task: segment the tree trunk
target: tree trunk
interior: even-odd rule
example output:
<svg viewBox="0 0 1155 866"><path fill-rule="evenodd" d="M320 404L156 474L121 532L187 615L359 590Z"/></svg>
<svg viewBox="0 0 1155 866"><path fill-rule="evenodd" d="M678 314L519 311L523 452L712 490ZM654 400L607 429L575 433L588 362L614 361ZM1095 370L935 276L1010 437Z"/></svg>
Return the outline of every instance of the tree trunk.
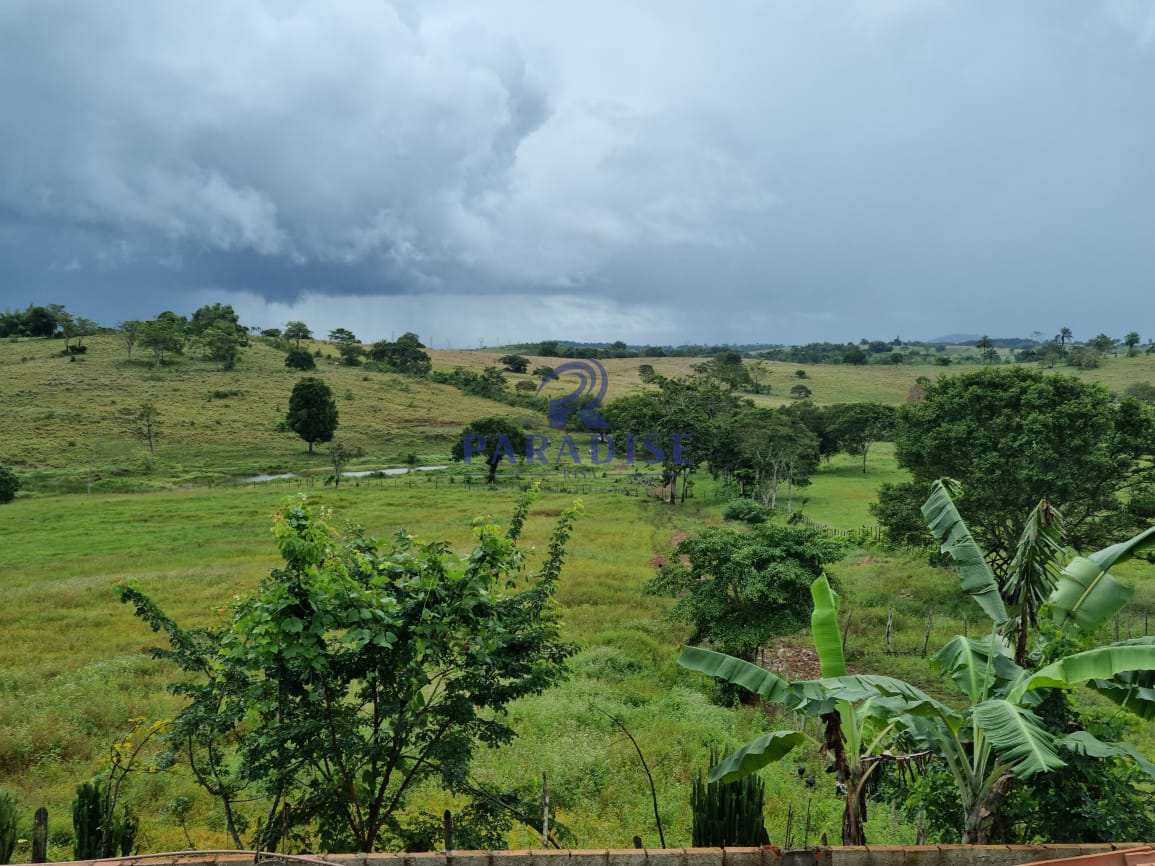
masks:
<svg viewBox="0 0 1155 866"><path fill-rule="evenodd" d="M488 461L488 468L487 483L491 484L495 483L497 468L501 458L496 456Z"/></svg>
<svg viewBox="0 0 1155 866"><path fill-rule="evenodd" d="M1013 777L1008 774L1000 777L986 790L966 816L965 827L962 840L964 844L990 844L992 840L992 831L998 808L1010 788Z"/></svg>
<svg viewBox="0 0 1155 866"><path fill-rule="evenodd" d="M308 445L308 453L313 455L314 451L314 442L309 440Z"/></svg>

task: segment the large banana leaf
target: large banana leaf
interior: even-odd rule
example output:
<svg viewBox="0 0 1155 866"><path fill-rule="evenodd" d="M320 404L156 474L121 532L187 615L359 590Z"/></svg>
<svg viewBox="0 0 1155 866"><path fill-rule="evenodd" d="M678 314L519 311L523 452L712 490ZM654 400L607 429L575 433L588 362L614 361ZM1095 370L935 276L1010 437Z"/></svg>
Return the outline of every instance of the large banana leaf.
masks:
<svg viewBox="0 0 1155 866"><path fill-rule="evenodd" d="M1146 720L1155 719L1155 671L1124 671L1109 679L1092 679L1087 685L1120 706ZM1143 637L1120 643L1130 645L1155 645L1155 637Z"/></svg>
<svg viewBox="0 0 1155 866"><path fill-rule="evenodd" d="M744 746L738 751L710 770L708 776L708 782L731 782L740 779L785 756L795 747L808 739L803 733L794 731L774 731L759 737Z"/></svg>
<svg viewBox="0 0 1155 866"><path fill-rule="evenodd" d="M1068 656L1046 666L1034 673L1022 676L1007 696L1008 700L1019 704L1025 694L1033 690L1043 688L1070 688L1095 680L1110 680L1120 673L1134 671L1142 672L1155 671L1155 643L1141 640L1111 644Z"/></svg>
<svg viewBox="0 0 1155 866"><path fill-rule="evenodd" d="M811 630L822 673L824 678L845 676L847 670L838 622L838 611L836 597L825 575L822 575L812 583L811 590L814 606L811 621Z"/></svg>
<svg viewBox="0 0 1155 866"><path fill-rule="evenodd" d="M1053 591L1067 547L1064 521L1061 513L1046 500L1041 500L1028 517L1017 546L1015 556L1008 570L1003 589L1007 600L1021 605L1025 603L1030 611L1037 611Z"/></svg>
<svg viewBox="0 0 1155 866"><path fill-rule="evenodd" d="M1109 572L1114 565L1155 544L1155 527L1150 527L1129 540L1093 553L1086 557L1077 557L1069 563L1060 576L1055 589L1049 600L1054 610L1055 622L1061 626L1072 620L1084 631L1092 631L1108 620L1130 600L1134 590L1116 580Z"/></svg>
<svg viewBox="0 0 1155 866"><path fill-rule="evenodd" d="M791 688L788 682L769 671L750 663L726 654L695 647L684 647L678 661L681 666L740 686L770 701L789 704L791 696Z"/></svg>
<svg viewBox="0 0 1155 866"><path fill-rule="evenodd" d="M1054 735L1045 729L1033 713L1004 699L995 699L981 702L971 711L979 728L989 741L993 750L1017 778L1026 778L1040 772L1046 772L1066 765L1056 754L1056 741Z"/></svg>
<svg viewBox="0 0 1155 866"><path fill-rule="evenodd" d="M1003 623L1009 618L994 574L954 504L950 490L953 485L957 491L957 483L949 479L933 481L930 495L921 509L923 515L942 552L950 556L958 568L961 588L974 599L988 616L997 624Z"/></svg>
<svg viewBox="0 0 1155 866"><path fill-rule="evenodd" d="M936 669L950 677L972 703L978 703L990 696L994 688L1013 682L1022 674L1022 670L1010 656L1009 648L1001 637L991 635L983 638L971 638L956 636L931 658L931 663Z"/></svg>
<svg viewBox="0 0 1155 866"><path fill-rule="evenodd" d="M1086 731L1078 731L1059 739L1057 745L1072 752L1098 758L1128 758L1150 776L1155 777L1155 764L1135 748L1125 743L1109 743L1101 741Z"/></svg>
<svg viewBox="0 0 1155 866"><path fill-rule="evenodd" d="M889 706L898 709L889 701L896 700L901 701L901 712L942 719L954 728L961 722L961 718L954 710L931 697L916 687L896 678L878 675L849 675L841 677L798 682L794 684L798 699L797 710L814 714L824 712L824 702L839 701L857 705L869 701L886 700Z"/></svg>

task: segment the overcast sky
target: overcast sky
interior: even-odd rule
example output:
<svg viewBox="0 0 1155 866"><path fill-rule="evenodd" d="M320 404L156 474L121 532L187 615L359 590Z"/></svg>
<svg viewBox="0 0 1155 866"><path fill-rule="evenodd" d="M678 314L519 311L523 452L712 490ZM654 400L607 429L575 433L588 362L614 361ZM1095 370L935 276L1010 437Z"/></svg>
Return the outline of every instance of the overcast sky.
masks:
<svg viewBox="0 0 1155 866"><path fill-rule="evenodd" d="M59 301L108 323L216 300L232 302L249 324L273 325L301 317L323 330L341 324L370 339L415 329L441 347L552 337L650 342L797 342L969 332L1019 336L1070 325L1078 335L1155 331L1155 6L1147 2L993 2L753 0L484 0L392 3L376 0L5 0L0 3L0 307Z"/></svg>

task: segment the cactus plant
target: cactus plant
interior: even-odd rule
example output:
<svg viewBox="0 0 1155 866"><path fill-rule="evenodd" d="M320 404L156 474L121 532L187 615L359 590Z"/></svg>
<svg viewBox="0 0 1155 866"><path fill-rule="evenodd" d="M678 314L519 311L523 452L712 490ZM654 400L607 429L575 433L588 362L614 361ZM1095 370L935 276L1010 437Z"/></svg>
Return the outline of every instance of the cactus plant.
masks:
<svg viewBox="0 0 1155 866"><path fill-rule="evenodd" d="M15 799L7 792L0 790L0 864L10 864L17 840L17 811Z"/></svg>
<svg viewBox="0 0 1155 866"><path fill-rule="evenodd" d="M128 855L132 853L139 827L139 820L126 806L122 808L119 817L115 814L115 805L109 802L106 788L98 778L78 786L73 806L73 822L75 838L74 854L76 860L86 860Z"/></svg>
<svg viewBox="0 0 1155 866"><path fill-rule="evenodd" d="M692 788L691 801L693 820L692 834L694 847L749 847L769 844L769 837L763 818L764 784L758 776L750 775L732 783L708 783L700 773ZM718 755L711 754L711 765L718 763Z"/></svg>

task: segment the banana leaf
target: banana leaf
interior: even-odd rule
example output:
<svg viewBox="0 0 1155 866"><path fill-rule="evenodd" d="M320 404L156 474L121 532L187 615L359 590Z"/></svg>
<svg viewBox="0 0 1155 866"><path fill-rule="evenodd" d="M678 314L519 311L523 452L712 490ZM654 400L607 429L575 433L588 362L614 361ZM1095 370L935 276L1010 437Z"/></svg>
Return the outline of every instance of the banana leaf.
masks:
<svg viewBox="0 0 1155 866"><path fill-rule="evenodd" d="M1057 754L1055 736L1043 727L1038 717L1028 710L1002 699L993 699L981 703L973 708L972 714L979 728L989 741L992 749L1018 778L1026 778L1041 772L1046 772L1065 766L1065 762Z"/></svg>
<svg viewBox="0 0 1155 866"><path fill-rule="evenodd" d="M1075 753L1097 758L1125 758L1132 761L1149 776L1155 777L1155 764L1135 748L1125 743L1109 743L1101 741L1086 731L1078 731L1059 739L1056 745Z"/></svg>
<svg viewBox="0 0 1155 866"><path fill-rule="evenodd" d="M892 700L901 701L901 711L908 714L940 718L956 729L962 718L949 707L931 697L916 687L896 678L878 675L850 675L842 677L796 682L794 686L798 699L796 710L813 714L830 711L825 708L835 702L859 705L869 701L888 701L887 705L896 708Z"/></svg>
<svg viewBox="0 0 1155 866"><path fill-rule="evenodd" d="M769 671L745 661L726 654L696 647L684 647L677 663L682 667L738 685L772 702L786 704L791 702L791 686L787 681Z"/></svg>
<svg viewBox="0 0 1155 866"><path fill-rule="evenodd" d="M1032 674L1023 674L1006 698L1018 704L1028 692L1042 688L1071 688L1091 681L1110 680L1120 673L1133 671L1140 672L1155 671L1155 641L1138 640L1111 644L1068 656L1044 667Z"/></svg>
<svg viewBox="0 0 1155 866"><path fill-rule="evenodd" d="M1049 600L1053 610L1056 624L1062 626L1071 620L1083 631L1093 631L1117 613L1132 597L1134 589L1119 582L1108 572L1113 566L1155 544L1155 527L1150 527L1132 538L1084 557L1076 557L1064 569Z"/></svg>
<svg viewBox="0 0 1155 866"><path fill-rule="evenodd" d="M992 635L982 638L971 638L956 636L934 655L930 660L933 667L951 678L973 704L980 702L990 695L995 688L1013 682L1022 674L1022 670L1011 657L1009 649L1001 638Z"/></svg>
<svg viewBox="0 0 1155 866"><path fill-rule="evenodd" d="M951 496L950 487L958 489L957 483L949 479L940 479L932 483L930 495L921 509L930 530L940 545L941 551L951 557L958 569L961 588L974 599L987 615L997 624L1005 623L1008 617L997 579L958 511Z"/></svg>
<svg viewBox="0 0 1155 866"><path fill-rule="evenodd" d="M844 676L847 671L838 619L837 599L825 575L822 575L812 583L811 590L814 606L811 621L811 630L823 677L827 678Z"/></svg>
<svg viewBox="0 0 1155 866"><path fill-rule="evenodd" d="M797 746L808 739L803 733L794 731L774 731L759 737L747 744L709 771L708 782L732 782L742 778L782 758Z"/></svg>

